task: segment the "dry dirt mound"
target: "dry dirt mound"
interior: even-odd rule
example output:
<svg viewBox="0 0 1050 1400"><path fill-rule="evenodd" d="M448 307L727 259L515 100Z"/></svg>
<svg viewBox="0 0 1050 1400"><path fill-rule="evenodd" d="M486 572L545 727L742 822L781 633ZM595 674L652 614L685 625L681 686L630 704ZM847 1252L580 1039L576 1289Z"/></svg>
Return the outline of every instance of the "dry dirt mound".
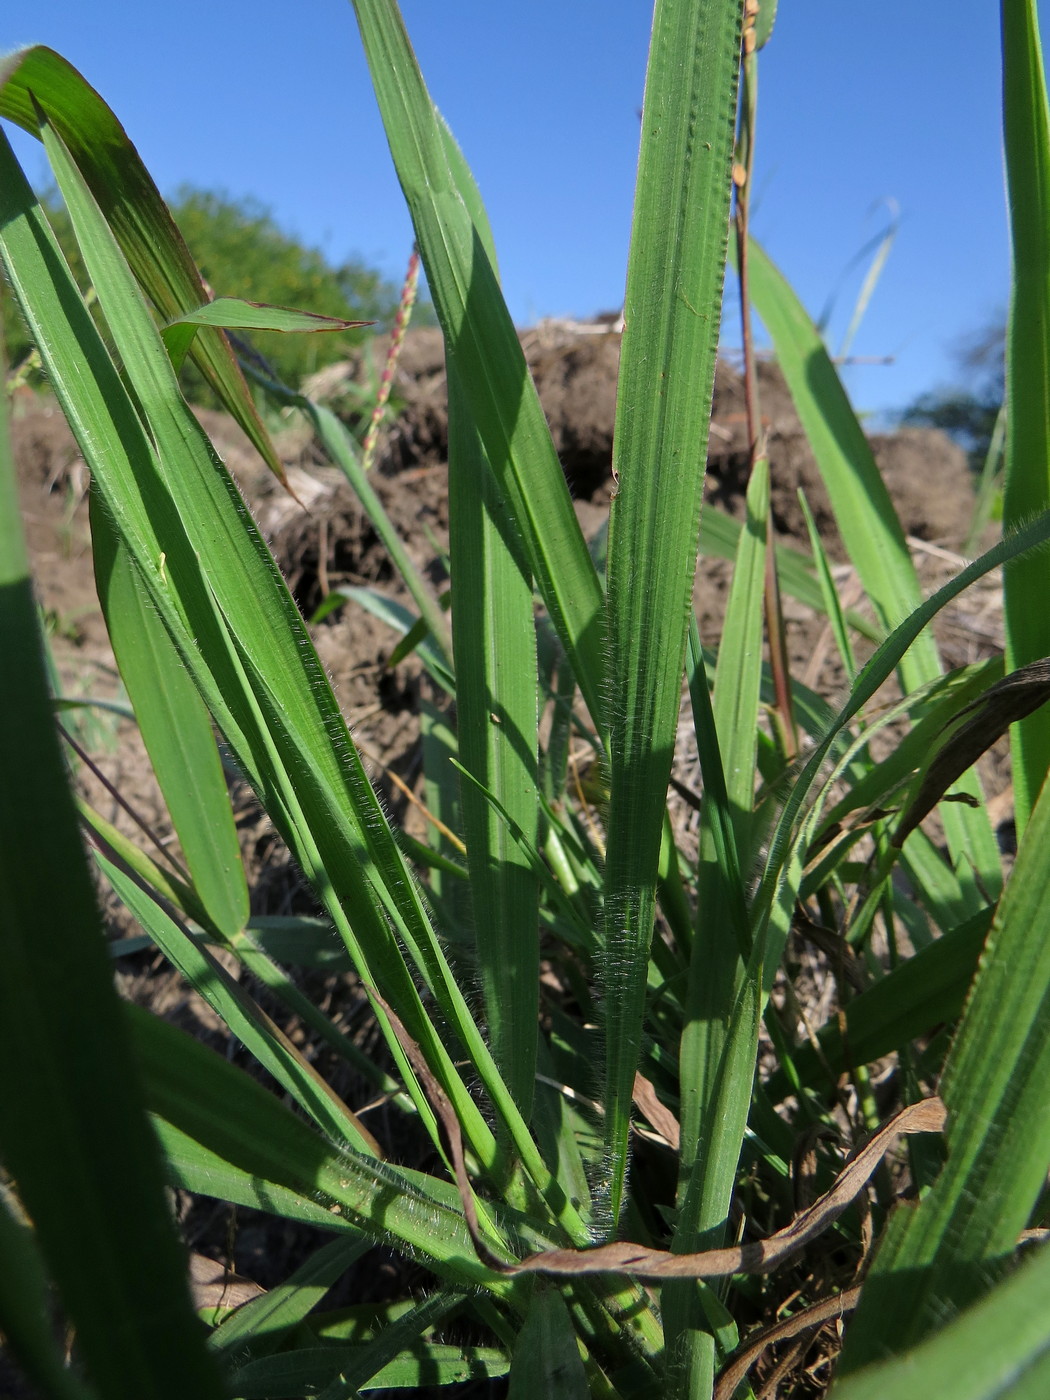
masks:
<svg viewBox="0 0 1050 1400"><path fill-rule="evenodd" d="M401 587L371 524L340 472L324 463L301 423L290 422L278 444L302 507L284 492L230 419L204 410L199 417L236 477L306 616L333 587L363 583L401 596ZM86 515L87 471L56 404L29 395L15 405L13 435L29 543L42 601L51 619L59 665L76 692L114 688L111 658L94 593ZM441 555L447 544L447 396L441 333L427 329L409 333L397 370L394 398L400 409L381 440L374 478L378 494L419 567L439 589L445 580ZM600 527L608 505L620 337L610 322L584 326L546 323L522 333L522 342L586 534ZM392 672L385 665L391 633L359 608L348 608L317 629L317 644L345 712L363 746L410 784L415 778L415 724L419 671L412 661ZM876 457L909 535L955 550L965 535L973 506L973 488L963 453L938 432L911 429L872 441ZM805 542L797 488L802 485L834 557L840 553L824 488L781 377L773 365L759 366L761 402L772 468L774 524L782 538ZM739 516L742 512L748 467L741 376L722 363L716 374L707 484L707 498ZM727 568L716 561L705 561L696 593L706 640L718 631ZM790 614L799 656L812 652L811 620ZM325 370L324 390L338 396L339 380L361 373L361 365ZM370 354L381 367L387 343L379 337Z"/></svg>
<svg viewBox="0 0 1050 1400"><path fill-rule="evenodd" d="M609 493L620 337L611 324L578 325L548 322L522 333L522 342L574 500L607 503ZM974 502L972 479L964 453L939 431L914 428L871 438L876 459L908 534L956 549L967 534ZM409 333L398 367L395 390L403 407L387 439L382 469L391 474L447 461L447 391L441 333L429 329ZM796 491L803 488L823 533L834 541L834 522L824 487L782 376L774 364L762 360L758 372L762 417L769 438L774 524L784 538L805 541L806 533ZM742 380L730 366L720 361L716 372L708 463L708 497L740 514L747 483L748 460ZM388 343L380 336L371 351L381 364ZM353 375L359 367L347 365L344 374Z"/></svg>

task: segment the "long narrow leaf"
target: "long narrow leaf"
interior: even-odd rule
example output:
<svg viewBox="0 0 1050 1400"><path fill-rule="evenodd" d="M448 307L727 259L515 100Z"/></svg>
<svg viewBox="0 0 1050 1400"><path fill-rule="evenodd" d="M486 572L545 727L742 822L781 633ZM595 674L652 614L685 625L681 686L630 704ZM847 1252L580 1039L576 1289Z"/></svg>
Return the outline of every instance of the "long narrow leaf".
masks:
<svg viewBox="0 0 1050 1400"><path fill-rule="evenodd" d="M183 851L196 890L210 918L223 933L231 937L245 925L249 914L249 897L228 793L207 710L135 573L126 549L96 502L92 513L92 551L99 597L120 671Z"/></svg>
<svg viewBox="0 0 1050 1400"><path fill-rule="evenodd" d="M866 439L822 340L800 301L760 246L752 240L749 245L750 288L755 307L772 337L795 407L812 447L845 545L885 630L896 626L922 603L922 593L895 510ZM947 804L940 809L954 862L969 899L970 914L981 908L984 892L997 893L1002 883L998 849L984 808L976 775L969 775L961 789L978 799L974 807ZM901 661L901 680L908 692L939 675L942 669L932 634L919 637Z"/></svg>
<svg viewBox="0 0 1050 1400"><path fill-rule="evenodd" d="M393 158L413 222L430 289L445 338L447 356L455 366L489 461L520 530L536 584L568 653L591 714L602 728L602 595L580 531L540 404L493 268L458 181L462 165L451 165L447 131L427 93L396 6L385 0L354 0L354 6Z"/></svg>
<svg viewBox="0 0 1050 1400"><path fill-rule="evenodd" d="M0 1154L17 1187L77 1335L89 1375L104 1400L218 1398L222 1390L202 1346L164 1193L156 1144L150 1132L119 1009L73 803L53 724L37 621L21 531L4 404L0 404L0 623L6 657L0 671L0 772L0 1060Z"/></svg>
<svg viewBox="0 0 1050 1400"><path fill-rule="evenodd" d="M62 135L70 146L133 269L163 318L171 319L208 301L207 291L163 199L113 112L73 66L52 50L38 45L9 55L0 66L0 115L17 123L33 136L39 135L34 99L51 112ZM277 477L283 481L285 473L224 335L215 335L198 339L193 350L196 363L229 412L234 416Z"/></svg>
<svg viewBox="0 0 1050 1400"><path fill-rule="evenodd" d="M695 565L727 243L741 12L736 0L715 0L700 7L691 0L657 0L646 84L618 390L607 574L610 720L610 780L605 917L606 1133L611 1221L615 1226L624 1200L632 1087L637 1066L663 814L679 712L688 616Z"/></svg>
<svg viewBox="0 0 1050 1400"><path fill-rule="evenodd" d="M883 1355L889 1338L895 1351L909 1347L982 1294L1010 1257L1050 1167L1050 1119L1044 1103L1050 1067L1050 863L1046 859L1050 835L1050 787L1045 785L1025 834L1011 879L997 910L976 982L942 1079L941 1092L949 1111L948 1161L931 1192L916 1209L895 1217L868 1277L844 1361L853 1367Z"/></svg>
<svg viewBox="0 0 1050 1400"><path fill-rule="evenodd" d="M1006 363L1008 410L1006 432L1003 527L1006 531L1050 505L1050 117L1035 0L1002 0L1004 145L1012 241L1013 269ZM1016 561L1004 574L1004 599L1008 669L1014 669L1050 653L1050 628L1045 609L1032 603L1045 593L1047 574L1045 561L1037 557ZM1044 711L1021 722L1012 733L1017 831L1022 832L1050 765L1050 714Z"/></svg>

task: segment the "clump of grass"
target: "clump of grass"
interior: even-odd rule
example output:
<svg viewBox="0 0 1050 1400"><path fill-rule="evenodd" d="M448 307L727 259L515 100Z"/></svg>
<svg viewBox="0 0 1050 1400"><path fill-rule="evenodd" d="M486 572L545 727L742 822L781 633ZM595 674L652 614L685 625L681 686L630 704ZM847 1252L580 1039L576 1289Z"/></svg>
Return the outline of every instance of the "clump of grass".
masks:
<svg viewBox="0 0 1050 1400"><path fill-rule="evenodd" d="M46 1393L65 1396L353 1395L358 1389L508 1374L511 1394L695 1396L732 1391L763 1348L741 1343L785 1307L802 1330L855 1307L834 1394L937 1395L1003 1395L995 1375L1043 1364L1048 1322L1034 1310L1046 1257L997 1285L1039 1212L1050 1141L1042 1097L1050 1053L1045 679L1042 595L1048 536L1045 343L1048 122L1033 5L1005 4L1007 151L1017 258L1004 540L925 600L890 500L819 333L747 228L757 54L772 30L772 11L730 0L657 0L625 308L608 550L600 573L582 536L499 284L491 233L466 161L428 95L394 4L356 0L355 11L446 346L449 376L451 621L401 554L417 613L387 613L456 710L427 712L423 744L432 844L400 840L372 789L296 608L234 486L179 391L176 369L187 354L278 467L222 327L305 324L304 314L211 301L139 158L99 96L55 53L31 48L0 68L0 113L41 136L114 347L107 349L9 147L0 145L0 257L92 475L93 544L99 595L120 667L186 858L175 875L89 816L93 859L149 937L280 1086L281 1098L158 1018L116 1002L50 714L6 456L0 459L0 571L13 666L4 667L0 989L0 1142L5 1168L0 1319L26 1370ZM770 335L875 618L876 650L861 667L816 536L814 568L777 568L769 528L769 475L758 438L722 638L700 638L690 604L735 168L737 266ZM395 1068L381 1083L430 1140L447 1173L392 1166L371 1130L214 956L232 951L335 1052L359 1065L358 1049L296 988L295 963L338 952L356 969ZM200 1335L164 1205L163 1182L326 1228L334 1237L278 1289ZM325 915L273 940L252 922L215 729L299 864ZM350 1339L322 1294L373 1240L425 1261L438 1287ZM996 662L945 674L928 624L963 588L1005 563L1010 675ZM828 611L853 688L834 714L789 677L777 642L781 587ZM816 930L854 982L836 1015L809 1036L772 989L791 986L793 935ZM973 761L1015 721L1020 851L1007 887ZM704 776L698 861L677 851L666 800L684 682ZM397 551L352 439L331 411L271 386L303 408ZM906 735L889 757L874 758L872 701L895 676ZM894 1213L894 1174L865 1185L904 1132L915 1208ZM48 1277L76 1330L75 1364L67 1366L42 1319ZM595 752L599 810L581 802L566 755L575 736ZM892 1054L898 1067L892 1100L876 1107L869 1065ZM484 1344L453 1347L439 1331L454 1314L468 1316ZM792 1174L802 1146L816 1199L799 1214ZM943 848L921 825L938 808ZM762 1036L777 1064L756 1075Z"/></svg>

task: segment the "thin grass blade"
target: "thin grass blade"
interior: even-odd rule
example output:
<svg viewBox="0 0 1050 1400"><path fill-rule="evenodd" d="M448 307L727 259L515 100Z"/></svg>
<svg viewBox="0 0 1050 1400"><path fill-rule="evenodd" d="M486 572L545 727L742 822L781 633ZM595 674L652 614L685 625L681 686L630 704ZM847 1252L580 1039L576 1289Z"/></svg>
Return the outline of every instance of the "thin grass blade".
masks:
<svg viewBox="0 0 1050 1400"><path fill-rule="evenodd" d="M277 1349L323 1299L344 1272L372 1246L367 1237L354 1238L341 1235L320 1248L285 1281L262 1296L242 1305L208 1337L209 1350L240 1366L246 1357L253 1358L268 1354Z"/></svg>
<svg viewBox="0 0 1050 1400"><path fill-rule="evenodd" d="M1011 300L1006 353L1006 382L1009 408L1006 427L1003 527L1005 532L1050 505L1050 120L1036 0L1002 0L1004 146L1013 256ZM1045 559L1034 557L1014 562L1003 577L1008 669L1013 669L1050 653L1050 623L1045 609L1035 601L1044 597L1048 578ZM1021 722L1013 731L1015 809L1018 833L1022 833L1050 765L1050 714L1043 712Z"/></svg>
<svg viewBox="0 0 1050 1400"><path fill-rule="evenodd" d="M530 1115L534 1092L539 1020L539 885L522 847L477 784L495 796L511 821L533 846L538 841L537 704L536 645L532 588L528 565L486 458L457 374L449 373L449 506L450 548L454 563L452 615L457 677L458 748L462 765L476 779L461 786L473 910L475 946L494 1056L525 1117Z"/></svg>
<svg viewBox="0 0 1050 1400"><path fill-rule="evenodd" d="M844 543L884 629L894 628L922 604L922 593L898 518L867 441L818 332L792 289L758 244L751 240L749 247L750 288L755 307L773 340L779 363L817 461ZM982 906L984 890L996 895L1002 884L999 855L975 775L969 775L962 788L979 802L975 808L946 804L941 810L951 853L974 914ZM901 683L908 692L941 674L942 667L932 635L919 636L901 663Z"/></svg>
<svg viewBox="0 0 1050 1400"><path fill-rule="evenodd" d="M762 667L767 525L770 498L769 461L758 459L748 487L746 528L741 534L715 674L713 706L707 703L707 684L695 621L690 626L690 691L704 779L697 886L698 924L695 935L680 1051L681 1136L675 1249L685 1253L719 1246L735 1178L740 1142L746 1125L757 1040L749 1059L742 1040L736 1057L726 1058L731 1039L745 1029L732 1019L750 946L745 908L747 891L741 876L739 852L750 849ZM664 1288L665 1327L682 1393L712 1365L713 1349L695 1286L680 1284ZM715 1120L721 1125L717 1135L709 1130Z"/></svg>

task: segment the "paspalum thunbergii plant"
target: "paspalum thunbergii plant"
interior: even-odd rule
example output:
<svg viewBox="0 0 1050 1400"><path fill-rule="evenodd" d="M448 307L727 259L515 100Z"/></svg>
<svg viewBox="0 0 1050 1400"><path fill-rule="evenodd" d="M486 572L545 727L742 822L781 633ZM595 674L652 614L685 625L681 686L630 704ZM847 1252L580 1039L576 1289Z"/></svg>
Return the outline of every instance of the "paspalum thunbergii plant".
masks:
<svg viewBox="0 0 1050 1400"><path fill-rule="evenodd" d="M0 114L42 139L98 302L94 319L5 140L0 147L0 257L49 381L91 470L93 551L101 609L183 853L166 869L81 804L90 859L149 937L265 1070L277 1093L151 1013L118 1002L56 733L63 707L46 689L6 435L0 434L2 793L0 797L0 1147L4 1167L0 1317L10 1347L41 1393L58 1396L343 1396L374 1388L508 1377L511 1395L698 1396L739 1392L775 1314L783 1337L851 1312L835 1395L1036 1395L1048 1362L1047 1254L1013 1270L1022 1233L1039 1223L1050 1136L1043 1098L1050 1053L1050 859L1045 588L1050 517L1048 112L1033 0L1003 2L1005 139L1014 249L1004 539L925 600L889 497L821 339L782 276L747 233L757 66L776 6L736 0L658 0L654 14L626 295L607 541L584 541L500 285L492 236L466 161L427 92L393 0L356 0L354 9L445 342L449 378L450 622L391 530L346 429L330 411L277 384L264 391L304 412L389 539L416 609L385 608L427 669L434 696L421 726L427 805L459 843L401 840L374 792L298 612L236 488L179 390L188 355L276 472L282 469L224 330L317 325L307 315L210 297L133 146L101 98L52 50L23 49L0 66ZM749 348L752 471L743 526L700 504L727 251L769 333L870 608L843 609L819 537L809 557L774 544ZM329 1236L281 1287L204 1326L193 1317L164 1183L323 1228ZM216 734L299 864L323 915L281 932L252 919ZM381 1088L432 1146L433 1169L400 1166L279 1025L275 1005ZM1007 656L945 673L929 623L969 584L1003 564ZM777 631L781 590L827 615L852 687L837 710L787 676ZM323 1294L376 1241L425 1263L433 1288L362 1319L324 1309ZM296 968L322 953L352 969L386 1042L387 1062L374 1065L296 985ZM972 763L1012 724L1019 852L1008 883ZM698 857L682 848L666 803L684 684L702 772ZM808 1034L792 1008L798 932L819 933L842 1004ZM698 546L735 560L722 638L699 636L691 602ZM901 1134L911 1134L906 1182L884 1172L866 1211L867 1181ZM799 1214L791 1179L800 1143L809 1143L815 1194ZM233 951L273 999L268 1013L215 955ZM54 1340L49 1285L74 1331L71 1362ZM869 1066L896 1056L892 1092L876 1102ZM588 797L568 776L581 744L594 756ZM870 703L887 682L897 686L890 709ZM897 1182L919 1199L892 1213Z"/></svg>

